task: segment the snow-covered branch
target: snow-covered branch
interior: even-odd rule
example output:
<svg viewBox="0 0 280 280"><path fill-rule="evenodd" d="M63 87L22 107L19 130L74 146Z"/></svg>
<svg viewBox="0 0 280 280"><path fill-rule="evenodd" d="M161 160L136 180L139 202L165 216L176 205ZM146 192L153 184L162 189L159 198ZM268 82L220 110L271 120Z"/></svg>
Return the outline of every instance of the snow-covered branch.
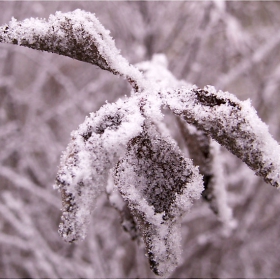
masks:
<svg viewBox="0 0 280 280"><path fill-rule="evenodd" d="M20 22L15 19L0 28L0 42L14 44L38 50L55 53L93 64L127 80L132 87L131 96L104 105L96 113L92 113L71 135L71 140L62 156L54 187L61 192L62 204L62 216L59 231L64 240L71 242L85 238L91 215L100 194L107 192L110 202L119 212L122 217L123 226L129 231L133 239L137 239L139 231L144 241L151 268L157 275L168 276L180 263L180 223L182 215L189 210L194 200L202 196L209 202L213 212L217 214L220 220L233 228L232 213L227 203L225 183L222 172L223 168L219 156L219 147L215 140L247 164L258 175L273 186L280 188L280 163L279 159L280 147L270 134L267 127L260 119L249 101L241 101L228 92L217 91L212 85L201 89L184 81L177 80L172 73L167 70L167 58L163 55L156 55L153 59L133 66L121 55L109 33L93 14L79 10L73 12L65 13L58 12L47 20L30 18ZM162 109L168 109L170 114L181 117L179 124L191 160L183 152L165 129ZM5 168L0 172L1 176L28 190L30 184L35 195L55 206L55 201L42 190ZM275 41L253 57L257 61L279 42ZM208 21L211 3L202 23L203 30ZM192 46L198 45L196 38ZM195 47L191 53L198 53ZM5 215L4 206L0 209ZM11 221L16 219L10 214ZM192 65L186 65L186 70Z"/></svg>

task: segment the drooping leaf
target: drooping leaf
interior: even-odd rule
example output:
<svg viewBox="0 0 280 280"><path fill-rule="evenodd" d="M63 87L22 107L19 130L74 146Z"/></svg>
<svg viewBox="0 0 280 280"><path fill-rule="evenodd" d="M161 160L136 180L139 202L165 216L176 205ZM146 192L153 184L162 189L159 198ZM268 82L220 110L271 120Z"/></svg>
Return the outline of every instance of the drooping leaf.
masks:
<svg viewBox="0 0 280 280"><path fill-rule="evenodd" d="M214 87L208 86L202 90L194 86L189 88L185 87L175 90L167 90L163 95L166 104L175 114L180 116L187 122L192 124L209 135L243 161L253 170L267 182L276 187L280 187L280 162L279 157L280 151L280 147L270 134L266 125L259 118L255 110L251 105L249 100L243 102L228 92L216 91Z"/></svg>
<svg viewBox="0 0 280 280"><path fill-rule="evenodd" d="M115 74L122 76L128 80L134 88L138 90L138 88L141 84L141 73L134 66L130 65L117 48L110 34L99 21L94 14L77 9L75 11L66 13L58 12L50 16L48 20L35 18L26 19L23 21L18 21L14 18L7 24L0 27L0 42L13 44L31 48L33 49L55 53L93 64L98 66L102 69L107 70Z"/></svg>
<svg viewBox="0 0 280 280"><path fill-rule="evenodd" d="M223 223L224 228L228 233L234 227L235 223L232 216L232 211L227 202L226 181L224 174L223 165L221 161L220 150L220 146L214 141L203 131L197 129L192 125L188 124L179 118L178 123L184 139L187 144L190 158L192 158L195 165L199 166L199 172L203 175L204 189L201 196L208 202L213 212L218 216L219 220Z"/></svg>
<svg viewBox="0 0 280 280"><path fill-rule="evenodd" d="M120 100L116 103L104 105L98 112L87 117L84 123L80 125L79 129L73 132L71 141L62 157L56 180L56 188L60 189L61 193L63 208L62 221L59 227L59 232L64 239L70 242L81 239L84 239L89 221L91 213L95 205L96 198L105 190L109 171L117 161L119 157L125 153L126 143L132 138L141 132L143 119L137 106L136 105L138 101L134 98L127 101Z"/></svg>
<svg viewBox="0 0 280 280"><path fill-rule="evenodd" d="M192 201L199 198L203 189L202 177L189 159L184 158L176 144L168 138L161 137L154 126L146 122L143 132L129 141L126 155L118 163L115 172L115 182L120 192L128 203L129 207L134 215L145 242L151 268L156 274L165 276L172 272L180 261L180 218L183 212L187 211L192 204Z"/></svg>

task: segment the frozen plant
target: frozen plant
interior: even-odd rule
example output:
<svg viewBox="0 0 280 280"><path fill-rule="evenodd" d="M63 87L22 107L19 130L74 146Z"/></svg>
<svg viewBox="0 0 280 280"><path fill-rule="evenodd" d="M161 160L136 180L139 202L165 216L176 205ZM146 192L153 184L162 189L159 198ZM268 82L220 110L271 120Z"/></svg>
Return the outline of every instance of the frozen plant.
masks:
<svg viewBox="0 0 280 280"><path fill-rule="evenodd" d="M120 213L123 226L135 240L142 236L145 244L151 268L157 275L168 276L180 262L180 217L189 210L194 200L202 197L209 202L211 208L228 230L234 227L231 210L226 203L225 180L222 176L218 142L243 161L269 184L279 188L280 150L278 143L269 134L267 126L262 122L248 100L242 102L228 92L217 91L212 85L201 89L184 81L178 81L167 69L167 62L164 55L155 55L151 61L140 63L135 66L129 64L116 48L113 40L107 31L93 14L79 10L73 12L65 13L58 12L47 20L30 18L20 22L13 18L9 24L0 27L0 42L9 43L49 52L55 53L93 64L125 79L132 87L130 96L103 106L96 112L91 114L71 135L71 141L62 156L56 180L55 186L61 193L63 210L59 232L65 241L72 242L85 238L90 216L95 206L95 201L102 192L106 192L110 202ZM169 134L164 124L163 108L180 117L179 123L185 135L191 159L187 158Z"/></svg>

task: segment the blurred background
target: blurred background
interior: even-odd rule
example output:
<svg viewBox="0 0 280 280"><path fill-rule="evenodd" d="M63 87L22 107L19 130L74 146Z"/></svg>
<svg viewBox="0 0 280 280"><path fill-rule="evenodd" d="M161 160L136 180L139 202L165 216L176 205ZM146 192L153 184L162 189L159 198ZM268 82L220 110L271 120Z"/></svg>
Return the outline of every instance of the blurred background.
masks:
<svg viewBox="0 0 280 280"><path fill-rule="evenodd" d="M123 80L92 65L54 54L45 53L17 46L0 44L0 278L154 278L147 261L142 244L132 241L127 233L122 230L118 213L109 204L105 193L99 200L91 222L87 238L81 243L67 244L59 236L57 232L61 211L60 194L52 188L55 178L60 157L70 139L70 133L84 120L86 115L99 109L106 101L111 102L130 92L130 88ZM280 93L280 2L199 1L195 2L137 2L43 1L0 1L0 25L7 23L13 17L20 20L30 17L46 18L57 11L67 12L79 8L96 14L103 25L109 30L122 54L132 63L148 60L156 53L164 53L168 59L170 71L177 77L199 86L212 85L219 89L234 93L241 101L250 98L261 119L269 125L269 129L275 140L280 141ZM182 264L172 273L171 278L280 278L280 193L257 177L248 167L226 150L222 150L228 193L228 199L238 226L228 238L221 234L221 224L203 200L196 201L190 213L184 215L182 225ZM180 142L176 125L172 125L174 137Z"/></svg>

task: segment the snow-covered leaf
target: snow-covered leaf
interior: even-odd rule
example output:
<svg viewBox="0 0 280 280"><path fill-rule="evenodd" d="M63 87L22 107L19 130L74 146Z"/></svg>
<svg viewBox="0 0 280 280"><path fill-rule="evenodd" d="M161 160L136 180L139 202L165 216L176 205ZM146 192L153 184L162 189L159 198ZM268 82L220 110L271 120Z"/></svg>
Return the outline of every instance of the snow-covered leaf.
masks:
<svg viewBox="0 0 280 280"><path fill-rule="evenodd" d="M280 152L280 147L270 134L266 125L261 121L249 100L242 102L233 95L227 92L217 91L211 86L206 86L203 90L194 86L192 87L183 87L174 91L170 90L165 93L164 97L166 103L175 114L180 116L186 121L194 125L199 129L204 131L219 143L224 146L243 161L253 170L267 182L276 187L280 187L280 174L279 176L280 164L279 156Z"/></svg>
<svg viewBox="0 0 280 280"><path fill-rule="evenodd" d="M180 218L183 212L189 210L193 200L199 198L203 189L202 177L198 172L198 168L193 166L192 162L184 157L174 142L167 138L161 137L156 130L155 126L146 122L142 133L131 140L128 144L128 150L125 156L118 162L115 173L115 183L135 216L138 226L142 234L146 246L151 268L156 274L165 276L171 273L180 261Z"/></svg>
<svg viewBox="0 0 280 280"><path fill-rule="evenodd" d="M143 119L137 106L137 99L131 99L127 101L120 100L116 103L104 105L99 111L87 118L77 131L72 132L72 139L61 159L61 161L55 187L60 189L62 198L63 207L62 222L59 228L59 232L65 240L70 242L81 239L84 239L89 221L91 213L95 205L95 201L101 192L105 191L109 171L121 156L125 153L126 143L141 132Z"/></svg>
<svg viewBox="0 0 280 280"><path fill-rule="evenodd" d="M116 48L115 43L110 34L99 21L94 14L78 9L72 12L64 13L58 12L54 15L50 15L49 20L34 18L26 19L23 21L18 21L14 18L6 25L0 26L0 42L5 43L9 43L27 47L38 50L55 53L93 64L98 66L103 69L124 77L135 87L141 85L141 73L133 66L129 64L125 58L121 56L120 51ZM135 84L135 80L138 80L138 85Z"/></svg>

